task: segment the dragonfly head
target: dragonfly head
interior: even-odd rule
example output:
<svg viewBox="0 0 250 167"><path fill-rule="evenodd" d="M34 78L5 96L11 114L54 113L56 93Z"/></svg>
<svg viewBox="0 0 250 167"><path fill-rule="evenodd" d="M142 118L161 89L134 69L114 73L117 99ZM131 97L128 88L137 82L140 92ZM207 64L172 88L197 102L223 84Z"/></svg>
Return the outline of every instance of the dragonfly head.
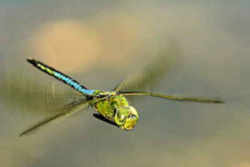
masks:
<svg viewBox="0 0 250 167"><path fill-rule="evenodd" d="M132 130L135 126L139 118L139 116L135 108L131 106L120 106L122 107L117 107L116 110L115 118L115 122L121 129L128 130Z"/></svg>

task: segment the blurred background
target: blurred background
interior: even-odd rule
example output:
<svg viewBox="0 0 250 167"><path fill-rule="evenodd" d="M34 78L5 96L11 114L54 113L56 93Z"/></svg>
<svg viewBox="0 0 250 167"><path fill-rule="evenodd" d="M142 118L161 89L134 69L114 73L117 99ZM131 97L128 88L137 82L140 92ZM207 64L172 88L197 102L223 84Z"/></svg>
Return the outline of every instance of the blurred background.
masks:
<svg viewBox="0 0 250 167"><path fill-rule="evenodd" d="M0 0L0 73L1 77L0 88L0 162L4 167L85 166L101 166L105 167L120 166L149 166L222 167L250 167L250 104L249 76L250 48L250 1L245 0L233 1L229 0L191 1L180 1L160 0L156 1L108 0L104 1L88 0L49 0L38 1L22 0ZM134 74L140 75L140 71L147 67L146 71L150 73L150 67L161 67L157 77L145 81L145 86L140 88L157 92L190 96L219 97L227 102L223 104L203 104L171 102L149 97L131 98L131 102L140 112L140 121L134 131L126 132L97 120L91 116L94 110L90 109L79 113L64 121L47 127L32 135L20 138L19 134L31 125L46 117L53 115L58 108L78 98L78 94L63 84L42 73L25 62L29 56L44 62L70 75L88 87L107 90L112 88L123 79Z"/></svg>

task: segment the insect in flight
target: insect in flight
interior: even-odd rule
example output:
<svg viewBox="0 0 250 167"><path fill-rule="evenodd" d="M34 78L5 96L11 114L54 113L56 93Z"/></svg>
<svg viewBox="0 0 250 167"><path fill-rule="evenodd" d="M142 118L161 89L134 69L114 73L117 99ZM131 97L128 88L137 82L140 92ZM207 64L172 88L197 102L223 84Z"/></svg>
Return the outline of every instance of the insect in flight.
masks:
<svg viewBox="0 0 250 167"><path fill-rule="evenodd" d="M27 59L27 61L40 70L72 87L75 90L82 94L85 98L81 99L70 104L70 109L43 120L20 134L22 136L27 134L53 121L73 114L89 107L95 108L96 113L92 115L99 120L101 120L118 127L124 130L130 130L134 129L136 124L139 119L139 115L137 111L134 107L130 105L126 97L129 96L147 96L156 97L168 100L181 101L193 102L202 103L223 103L223 101L216 99L203 98L189 97L182 97L169 95L165 95L151 92L143 91L127 91L121 90L124 83L124 81L120 83L111 91L105 91L93 89L89 89L70 77L55 69L39 61L32 59Z"/></svg>

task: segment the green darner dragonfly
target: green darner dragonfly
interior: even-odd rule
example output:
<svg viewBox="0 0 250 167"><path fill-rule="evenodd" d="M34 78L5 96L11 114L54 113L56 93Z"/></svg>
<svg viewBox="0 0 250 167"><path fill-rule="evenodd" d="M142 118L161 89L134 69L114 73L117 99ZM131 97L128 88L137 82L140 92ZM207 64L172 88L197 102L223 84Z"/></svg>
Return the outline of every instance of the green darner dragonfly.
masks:
<svg viewBox="0 0 250 167"><path fill-rule="evenodd" d="M99 120L101 120L118 127L124 130L130 130L134 129L136 124L139 119L139 115L137 111L134 107L130 105L126 97L129 96L147 96L156 97L168 100L193 102L202 103L223 103L223 101L216 99L201 98L191 97L182 97L169 95L165 95L151 92L144 91L140 91L122 90L127 80L120 83L111 91L105 91L93 89L89 89L70 77L47 65L39 61L32 59L27 59L27 61L40 70L62 82L71 87L85 97L68 105L68 110L65 111L48 118L38 123L21 133L20 136L26 135L35 130L55 120L69 116L73 114L89 107L94 108L96 112L92 115Z"/></svg>

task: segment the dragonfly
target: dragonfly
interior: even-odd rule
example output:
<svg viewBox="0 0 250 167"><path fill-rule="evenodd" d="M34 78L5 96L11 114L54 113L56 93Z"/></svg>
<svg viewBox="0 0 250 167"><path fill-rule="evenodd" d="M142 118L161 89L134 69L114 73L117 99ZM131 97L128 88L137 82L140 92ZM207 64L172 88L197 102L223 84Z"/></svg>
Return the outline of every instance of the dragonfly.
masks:
<svg viewBox="0 0 250 167"><path fill-rule="evenodd" d="M122 90L127 81L126 79L116 85L111 91L107 91L96 89L90 89L83 85L78 82L71 77L40 61L28 57L27 62L31 64L36 68L45 73L64 83L72 88L83 96L84 98L74 101L68 105L64 111L43 120L32 126L26 130L21 133L20 136L26 135L60 118L64 118L72 115L78 112L88 108L92 108L96 111L92 114L96 119L100 120L124 130L128 131L134 129L139 119L139 114L135 107L132 106L128 100L128 96L147 96L159 98L169 100L183 102L209 103L225 103L222 100L214 98L187 97L168 95L156 93L150 91L130 90Z"/></svg>

